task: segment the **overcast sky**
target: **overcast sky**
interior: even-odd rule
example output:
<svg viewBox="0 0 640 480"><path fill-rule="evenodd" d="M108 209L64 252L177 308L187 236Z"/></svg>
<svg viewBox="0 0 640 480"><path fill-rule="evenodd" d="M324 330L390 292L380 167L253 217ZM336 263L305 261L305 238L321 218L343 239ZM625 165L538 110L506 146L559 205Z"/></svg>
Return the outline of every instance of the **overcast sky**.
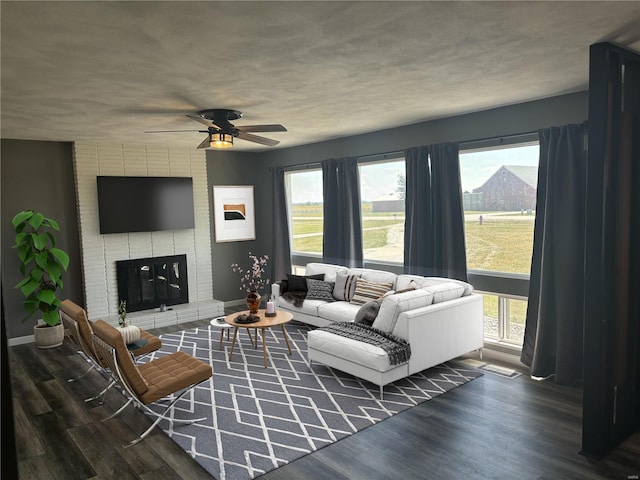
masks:
<svg viewBox="0 0 640 480"><path fill-rule="evenodd" d="M503 165L524 165L537 166L538 162L539 149L537 145L523 147L507 148L497 150L460 153L462 191L470 191L480 186ZM371 201L387 195L395 193L398 182L398 175L405 173L404 161L397 162L365 164L360 167L361 189L361 197L363 201ZM291 177L292 203L322 202L322 174L320 170L297 172Z"/></svg>

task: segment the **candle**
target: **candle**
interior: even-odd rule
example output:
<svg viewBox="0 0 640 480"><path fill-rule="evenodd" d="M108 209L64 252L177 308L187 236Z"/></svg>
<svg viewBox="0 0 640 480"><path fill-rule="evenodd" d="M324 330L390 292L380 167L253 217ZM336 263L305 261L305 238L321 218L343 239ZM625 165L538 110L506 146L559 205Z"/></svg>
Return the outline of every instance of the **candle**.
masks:
<svg viewBox="0 0 640 480"><path fill-rule="evenodd" d="M271 314L275 313L275 305L273 301L268 301L266 304L266 313Z"/></svg>

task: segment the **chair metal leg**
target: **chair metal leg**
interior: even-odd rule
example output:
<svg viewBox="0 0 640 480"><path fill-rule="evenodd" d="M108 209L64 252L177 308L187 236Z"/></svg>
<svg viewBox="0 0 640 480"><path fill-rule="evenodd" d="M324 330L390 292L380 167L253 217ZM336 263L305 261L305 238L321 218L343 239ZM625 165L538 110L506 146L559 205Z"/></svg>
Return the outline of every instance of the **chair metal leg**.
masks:
<svg viewBox="0 0 640 480"><path fill-rule="evenodd" d="M157 417L151 426L137 438L122 447L127 448L136 444L145 438L162 419L166 419L172 423L191 424L206 420L207 417L192 419L177 419L169 417L166 415L182 397L182 396L191 391L199 384L197 384L185 390L173 400L161 414L154 411L146 405L137 402L141 408L154 415Z"/></svg>
<svg viewBox="0 0 640 480"><path fill-rule="evenodd" d="M97 399L100 399L99 403L100 405L104 404L104 398L108 390L113 387L116 383L114 380L111 380L109 384L100 392L92 397L87 398L83 401L88 402L90 402Z"/></svg>
<svg viewBox="0 0 640 480"><path fill-rule="evenodd" d="M67 379L67 382L71 383L76 381L79 380L85 376L91 371L96 368L95 367L94 365L90 365L88 369L83 373L80 375L76 377Z"/></svg>
<svg viewBox="0 0 640 480"><path fill-rule="evenodd" d="M120 414L127 406L133 402L133 398L129 398L127 402L115 412L109 416L100 421L104 422L113 418Z"/></svg>

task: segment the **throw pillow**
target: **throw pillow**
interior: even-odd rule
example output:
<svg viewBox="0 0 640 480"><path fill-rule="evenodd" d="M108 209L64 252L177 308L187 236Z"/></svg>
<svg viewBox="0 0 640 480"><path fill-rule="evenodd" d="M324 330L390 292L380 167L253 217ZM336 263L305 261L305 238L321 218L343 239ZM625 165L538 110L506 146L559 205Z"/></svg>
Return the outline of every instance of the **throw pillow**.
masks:
<svg viewBox="0 0 640 480"><path fill-rule="evenodd" d="M280 287L280 294L282 294L288 292L288 281L285 279L275 283L277 283Z"/></svg>
<svg viewBox="0 0 640 480"><path fill-rule="evenodd" d="M303 292L307 292L307 279L324 280L324 274L320 274L307 276L301 276L297 275L287 274L287 284L288 282L287 290L290 292L296 291Z"/></svg>
<svg viewBox="0 0 640 480"><path fill-rule="evenodd" d="M352 298L355 291L356 284L356 280L360 277L360 274L348 275L344 273L337 273L334 287L333 296L336 300L340 300L350 302Z"/></svg>
<svg viewBox="0 0 640 480"><path fill-rule="evenodd" d="M356 314L354 322L357 323L362 323L371 326L375 320L381 305L383 299L377 299L372 301L368 302L361 306Z"/></svg>
<svg viewBox="0 0 640 480"><path fill-rule="evenodd" d="M334 283L321 280L307 278L307 294L306 298L312 300L322 300L330 302L334 301L333 295Z"/></svg>
<svg viewBox="0 0 640 480"><path fill-rule="evenodd" d="M393 288L393 283L378 283L365 280L361 278L357 278L355 291L350 303L354 304L363 305L368 302L382 297L385 293Z"/></svg>

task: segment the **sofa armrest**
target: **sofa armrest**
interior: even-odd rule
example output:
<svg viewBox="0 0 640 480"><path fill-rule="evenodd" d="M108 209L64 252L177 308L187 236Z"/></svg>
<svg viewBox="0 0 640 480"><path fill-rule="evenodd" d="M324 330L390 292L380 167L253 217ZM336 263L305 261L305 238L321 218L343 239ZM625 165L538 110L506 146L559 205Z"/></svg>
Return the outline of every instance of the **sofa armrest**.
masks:
<svg viewBox="0 0 640 480"><path fill-rule="evenodd" d="M414 373L483 347L484 337L484 323L483 296L478 294L471 295L401 313L393 333L409 342L412 348L412 357L410 361L410 374Z"/></svg>
<svg viewBox="0 0 640 480"><path fill-rule="evenodd" d="M271 286L271 297L273 301L276 301L280 296L280 285L277 283L273 283Z"/></svg>

